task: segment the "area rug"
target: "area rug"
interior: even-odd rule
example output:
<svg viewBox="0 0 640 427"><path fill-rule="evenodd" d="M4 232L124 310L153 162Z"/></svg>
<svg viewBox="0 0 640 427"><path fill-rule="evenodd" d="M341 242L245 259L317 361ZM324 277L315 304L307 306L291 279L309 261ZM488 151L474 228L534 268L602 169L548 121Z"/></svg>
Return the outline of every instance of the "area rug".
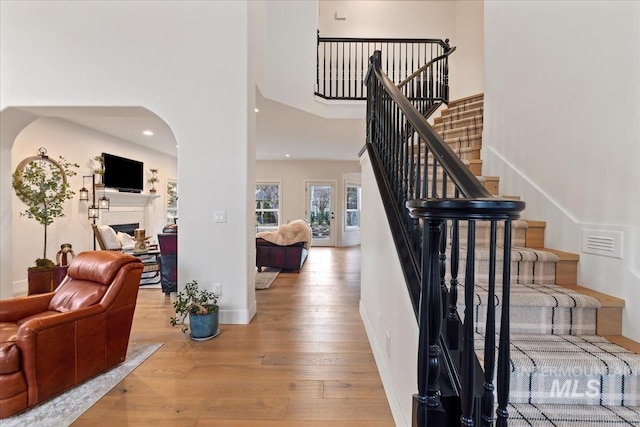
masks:
<svg viewBox="0 0 640 427"><path fill-rule="evenodd" d="M262 272L256 272L255 285L255 289L261 290L268 289L277 277L281 270L282 269L278 269L269 267L265 267Z"/></svg>
<svg viewBox="0 0 640 427"><path fill-rule="evenodd" d="M128 349L125 362L92 379L85 382L73 388L58 396L44 402L22 413L0 420L1 427L37 426L42 427L55 427L68 426L72 423L108 392L152 354L163 345L158 343L146 344L130 343Z"/></svg>

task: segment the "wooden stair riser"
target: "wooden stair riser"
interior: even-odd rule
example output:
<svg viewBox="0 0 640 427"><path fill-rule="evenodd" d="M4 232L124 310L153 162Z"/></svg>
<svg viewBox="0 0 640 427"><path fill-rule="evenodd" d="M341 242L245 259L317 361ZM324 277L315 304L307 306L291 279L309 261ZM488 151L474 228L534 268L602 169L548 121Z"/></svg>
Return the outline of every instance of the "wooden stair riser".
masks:
<svg viewBox="0 0 640 427"><path fill-rule="evenodd" d="M474 176L482 176L482 166L483 164L481 159L470 159L469 162L468 166L471 172Z"/></svg>
<svg viewBox="0 0 640 427"><path fill-rule="evenodd" d="M526 220L527 222L526 247L541 248L545 247L544 242L544 237L546 222L540 221Z"/></svg>

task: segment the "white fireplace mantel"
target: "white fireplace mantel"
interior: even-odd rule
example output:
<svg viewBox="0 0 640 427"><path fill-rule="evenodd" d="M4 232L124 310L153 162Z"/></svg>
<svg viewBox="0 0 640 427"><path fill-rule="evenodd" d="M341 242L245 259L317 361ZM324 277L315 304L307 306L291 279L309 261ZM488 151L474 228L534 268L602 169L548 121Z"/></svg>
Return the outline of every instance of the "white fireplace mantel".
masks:
<svg viewBox="0 0 640 427"><path fill-rule="evenodd" d="M115 207L125 206L129 207L133 206L140 207L144 207L152 204L154 200L160 197L160 195L156 194L133 193L125 192L120 192L116 190L108 189L104 190L104 195L110 199L110 206ZM102 197L103 191L98 189L96 193L96 198Z"/></svg>

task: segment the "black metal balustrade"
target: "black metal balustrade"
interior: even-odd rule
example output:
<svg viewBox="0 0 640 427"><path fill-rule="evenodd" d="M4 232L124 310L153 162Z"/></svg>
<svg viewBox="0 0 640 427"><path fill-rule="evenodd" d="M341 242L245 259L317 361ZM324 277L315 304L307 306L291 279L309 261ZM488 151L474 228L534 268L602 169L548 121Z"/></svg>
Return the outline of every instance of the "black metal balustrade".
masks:
<svg viewBox="0 0 640 427"><path fill-rule="evenodd" d="M518 218L525 206L524 202L493 197L427 122L422 111L393 82L383 70L381 53L377 50L371 58L366 80L368 89L367 108L367 149L386 211L420 329L417 374L417 392L413 400L413 426L462 426L507 426L507 408L509 393L509 299L511 244L511 221ZM475 277L476 227L483 220L490 223L488 300L493 301L498 275L502 288L501 322L497 352L497 388L493 384L496 359L495 306L489 303L485 328L483 367L476 356L473 307ZM458 315L458 280L464 282L464 322ZM458 267L462 248L466 249L464 278L459 277ZM497 240L498 224L504 225L504 239ZM466 239L459 240L461 225L466 225ZM503 252L501 264L496 259L498 249ZM496 394L498 403L494 416Z"/></svg>
<svg viewBox="0 0 640 427"><path fill-rule="evenodd" d="M322 37L318 35L317 54L317 72L315 94L326 99L357 100L363 100L367 99L365 78L369 65L369 59L375 50L382 51L381 63L387 75L395 82L399 83L406 79L417 69L434 59L445 54L449 49L448 40L433 39L371 38L346 38ZM415 86L411 88L417 96L423 91L423 85L432 84L432 90L438 90L437 86L447 84L441 80L446 64L440 61L437 68L432 69L431 83L427 82L428 75L423 82L415 80Z"/></svg>

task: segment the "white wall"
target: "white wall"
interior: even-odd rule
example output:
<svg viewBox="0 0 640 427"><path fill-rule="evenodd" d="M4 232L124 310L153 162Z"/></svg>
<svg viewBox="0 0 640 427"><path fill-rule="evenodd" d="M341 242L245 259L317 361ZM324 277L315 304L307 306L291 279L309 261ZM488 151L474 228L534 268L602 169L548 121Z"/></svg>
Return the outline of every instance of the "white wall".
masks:
<svg viewBox="0 0 640 427"><path fill-rule="evenodd" d="M145 219L141 226L145 228L148 236L157 241L155 237L166 223L166 178L177 178L177 162L175 158L83 127L60 119L52 118L41 118L28 125L17 137L12 148L12 161L11 170L15 170L16 166L22 159L36 155L38 147L45 147L50 157L55 160L62 155L68 162L80 164L80 168L74 169L78 174L67 179L76 196L65 203L65 216L57 219L48 228L47 258L54 260L61 243L71 243L76 254L82 251L93 250L93 233L90 222L87 218L87 203L78 201L78 190L84 186L90 186L90 180L83 182L82 176L91 174L91 159L103 152L122 156L144 162L146 179L149 168L157 168L159 181L156 185L158 198L145 207L141 206L122 207L114 205L109 212L100 211L101 217L96 223L101 224L109 214L129 212L137 212L131 215ZM13 220L12 235L12 282L14 295L25 295L27 290L26 280L27 268L33 265L36 258L43 257L43 226L32 219L19 215L27 208L13 193L12 199ZM145 181L143 194L148 194L149 184ZM104 195L100 190L96 197ZM23 236L33 236L27 240Z"/></svg>
<svg viewBox="0 0 640 427"><path fill-rule="evenodd" d="M412 395L417 392L417 359L419 330L397 254L373 171L366 152L361 159L362 171L362 187L361 280L360 311L393 415L396 426L410 426L412 417Z"/></svg>
<svg viewBox="0 0 640 427"><path fill-rule="evenodd" d="M579 284L625 299L626 305L623 316L623 335L640 341L640 258L638 250L640 239L640 192L636 190L640 179L638 164L640 157L640 70L640 3L623 1L561 2L514 2L486 1L485 6L485 122L483 158L486 175L500 175L502 194L519 194L528 205L523 217L547 220L546 246L580 254ZM581 252L582 228L593 228L623 232L624 250L622 259L591 255Z"/></svg>
<svg viewBox="0 0 640 427"><path fill-rule="evenodd" d="M206 286L222 283L221 321L225 323L247 323L252 314L248 301L253 288L253 260L247 248L255 235L247 226L254 213L248 211L248 192L253 190L248 153L251 137L248 127L250 112L248 82L248 20L247 1L194 2L165 1L119 2L35 1L31 2L1 2L0 7L0 113L10 113L10 106L142 106L157 114L171 127L180 146L178 163L180 194L179 274L183 281L197 279ZM1 181L3 241L12 216L5 213L11 201L9 172L3 168ZM2 296L10 295L11 283L5 279L5 250L2 254ZM226 223L211 223L214 210L225 210L227 219ZM2 132L2 155L15 143Z"/></svg>
<svg viewBox="0 0 640 427"><path fill-rule="evenodd" d="M484 1L480 0L456 0L455 29L454 36L451 40L451 45L458 48L450 57L449 71L450 75L450 99L453 100L484 92Z"/></svg>
<svg viewBox="0 0 640 427"><path fill-rule="evenodd" d="M345 186L346 182L360 184L360 164L356 161L288 161L256 161L256 182L275 182L280 183L280 220L282 224L297 219L304 219L306 202L305 185L307 181L326 181L336 183L336 200L334 228L336 240L336 246L346 246L360 244L360 231L344 231Z"/></svg>

